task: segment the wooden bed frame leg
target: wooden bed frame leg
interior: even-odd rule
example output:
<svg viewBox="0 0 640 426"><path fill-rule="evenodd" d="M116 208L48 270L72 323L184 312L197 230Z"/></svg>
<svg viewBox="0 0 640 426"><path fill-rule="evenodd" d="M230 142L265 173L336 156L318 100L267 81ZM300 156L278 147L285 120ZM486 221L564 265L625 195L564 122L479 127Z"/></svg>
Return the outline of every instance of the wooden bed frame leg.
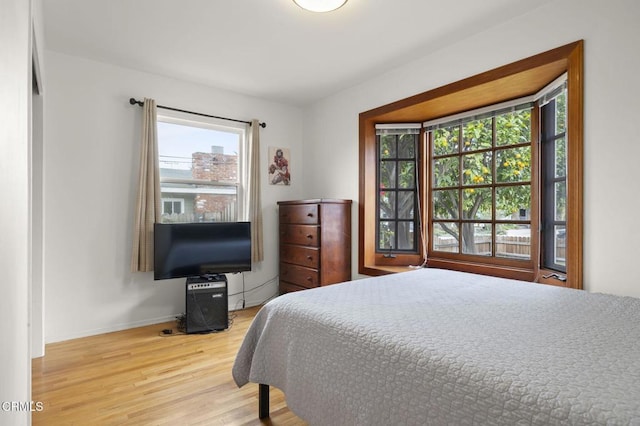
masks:
<svg viewBox="0 0 640 426"><path fill-rule="evenodd" d="M269 385L263 384L259 384L259 419L269 418Z"/></svg>

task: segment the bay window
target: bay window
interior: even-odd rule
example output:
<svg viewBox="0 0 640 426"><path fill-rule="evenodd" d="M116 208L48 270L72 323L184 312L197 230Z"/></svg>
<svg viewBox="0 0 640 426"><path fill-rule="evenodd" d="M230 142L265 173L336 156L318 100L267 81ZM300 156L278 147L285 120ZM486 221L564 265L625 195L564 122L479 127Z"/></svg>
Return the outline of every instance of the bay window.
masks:
<svg viewBox="0 0 640 426"><path fill-rule="evenodd" d="M418 264L582 288L582 60L583 42L579 41L491 71L360 114L360 222L359 273L371 275L400 271Z"/></svg>

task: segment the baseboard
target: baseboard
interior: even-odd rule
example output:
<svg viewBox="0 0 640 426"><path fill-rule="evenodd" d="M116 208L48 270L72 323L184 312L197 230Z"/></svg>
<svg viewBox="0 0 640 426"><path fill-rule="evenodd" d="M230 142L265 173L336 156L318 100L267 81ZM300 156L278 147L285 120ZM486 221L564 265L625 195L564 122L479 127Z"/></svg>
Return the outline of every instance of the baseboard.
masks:
<svg viewBox="0 0 640 426"><path fill-rule="evenodd" d="M179 313L168 316L142 320L125 323L117 324L107 327L100 328L82 331L82 332L65 335L54 336L45 340L46 344L59 342L69 340L92 336L100 334L104 334L119 331L156 324L164 323L166 322L175 321L178 316L183 314Z"/></svg>
<svg viewBox="0 0 640 426"><path fill-rule="evenodd" d="M65 335L59 335L51 337L46 337L45 344L53 343L108 333L156 324L175 321L177 317L184 313L178 313L172 315L118 324L115 324L111 326L87 330L76 333ZM264 304L265 300L245 300L245 308L253 307ZM242 309L241 300L233 304L229 300L229 311Z"/></svg>

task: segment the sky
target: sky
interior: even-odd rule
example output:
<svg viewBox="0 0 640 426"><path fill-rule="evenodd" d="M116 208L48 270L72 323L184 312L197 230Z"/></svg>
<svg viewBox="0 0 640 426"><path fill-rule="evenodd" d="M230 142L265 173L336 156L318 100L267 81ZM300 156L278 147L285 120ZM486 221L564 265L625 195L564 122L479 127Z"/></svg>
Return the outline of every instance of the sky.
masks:
<svg viewBox="0 0 640 426"><path fill-rule="evenodd" d="M168 156L177 157L183 157L183 159L173 164L174 168L191 169L191 154L194 152L211 152L211 146L221 146L225 155L237 155L239 152L239 134L211 129L177 124L158 121L157 125L158 137L158 145L160 157Z"/></svg>

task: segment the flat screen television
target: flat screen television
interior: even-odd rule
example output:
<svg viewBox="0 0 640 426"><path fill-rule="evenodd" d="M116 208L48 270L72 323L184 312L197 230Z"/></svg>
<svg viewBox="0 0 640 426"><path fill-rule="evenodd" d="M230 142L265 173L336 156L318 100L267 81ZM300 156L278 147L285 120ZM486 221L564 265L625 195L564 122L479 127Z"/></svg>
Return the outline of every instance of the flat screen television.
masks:
<svg viewBox="0 0 640 426"><path fill-rule="evenodd" d="M157 280L186 277L192 277L241 272L251 270L251 233L250 222L213 222L209 223L154 223L154 279Z"/></svg>

